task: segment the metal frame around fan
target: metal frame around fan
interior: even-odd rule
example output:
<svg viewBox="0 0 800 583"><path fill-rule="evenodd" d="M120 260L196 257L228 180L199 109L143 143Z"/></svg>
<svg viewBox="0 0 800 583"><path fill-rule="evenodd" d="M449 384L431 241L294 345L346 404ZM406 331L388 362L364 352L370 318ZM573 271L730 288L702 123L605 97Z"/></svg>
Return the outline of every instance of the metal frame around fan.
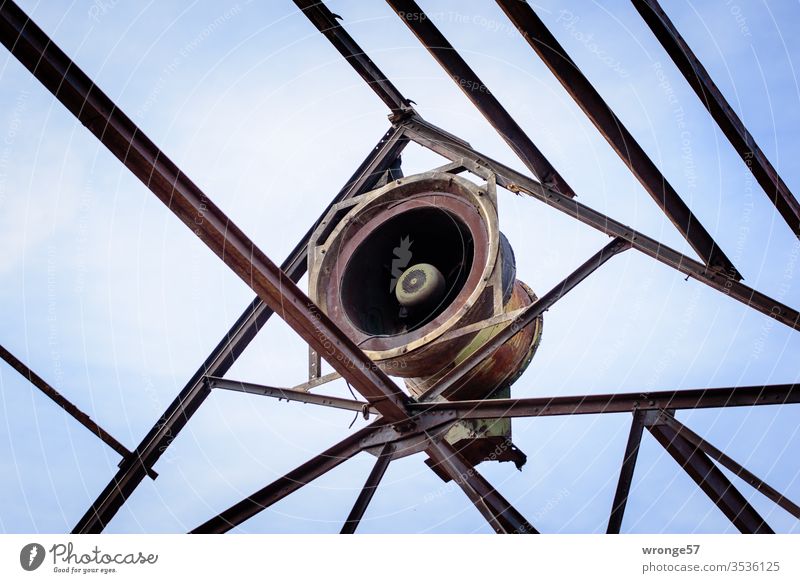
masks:
<svg viewBox="0 0 800 583"><path fill-rule="evenodd" d="M619 533L643 431L647 429L742 533L773 531L712 460L719 462L800 520L799 507L675 419L675 410L716 407L770 405L800 402L800 392L794 384L561 397L472 401L435 401L513 334L540 315L601 265L624 250L635 249L799 331L799 312L741 283L741 275L528 5L518 0L496 1L702 259L694 260L574 200L575 193L413 0L386 0L516 153L537 180L485 156L460 139L426 121L368 57L322 2L294 0L300 9L330 41L389 108L391 126L328 207L373 189L396 167L403 148L412 141L450 159L449 172L469 172L513 192L528 195L612 237L611 242L515 318L500 333L417 400L409 398L295 286L306 270L306 251L312 227L280 267L272 263L154 143L84 74L17 5L8 0L0 3L0 39L12 54L185 224L258 294L133 452L123 446L4 348L0 356L122 456L118 472L73 529L77 533L100 533L146 476L157 477L152 467L214 389L233 390L377 415L370 424L192 531L224 533L363 450L373 452L378 459L341 531L354 533L391 459L424 450L441 472L456 482L497 533L536 533L536 529L442 438L448 427L459 420L630 412L633 418L607 531ZM693 85L795 234L800 234L798 203L714 85L654 0L632 0L645 19ZM321 378L317 369L310 381L288 389L224 380L224 374L275 312L337 371ZM341 374L365 401L314 394L310 390Z"/></svg>

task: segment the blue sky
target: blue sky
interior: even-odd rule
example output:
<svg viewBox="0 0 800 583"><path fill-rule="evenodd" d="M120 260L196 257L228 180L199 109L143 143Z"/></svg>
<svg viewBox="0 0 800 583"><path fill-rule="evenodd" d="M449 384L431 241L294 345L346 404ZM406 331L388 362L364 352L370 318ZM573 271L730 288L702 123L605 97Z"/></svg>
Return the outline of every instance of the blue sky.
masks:
<svg viewBox="0 0 800 583"><path fill-rule="evenodd" d="M252 298L252 292L200 243L5 50L0 66L0 342L132 449ZM283 259L389 125L385 107L291 2L95 2L19 2L23 8L277 264ZM612 260L547 313L540 351L512 392L517 397L797 382L800 336L786 327L631 250ZM800 306L800 246L628 1L541 2L537 12L745 276L745 283L796 308ZM213 394L157 465L159 480L143 482L106 532L185 532L349 434L349 414L231 393ZM582 201L684 252L689 248L614 153L493 3L426 0L421 5L577 192ZM800 10L794 3L673 2L663 6L790 187L800 191L800 94L794 64L800 57L796 28ZM0 368L0 532L61 532L70 530L112 476L119 457L4 364ZM530 459L521 473L508 464L483 464L479 470L543 532L604 532L631 416L620 415L514 420L515 442ZM427 119L471 142L474 147L521 170L521 164L389 8L382 2L330 1L348 30ZM678 418L795 501L800 500L798 406L682 412ZM358 531L363 532L489 532L489 528L460 491L444 484L415 456L392 463ZM502 192L499 223L516 251L519 278L543 293L607 242L607 237L533 200ZM622 531L630 532L734 532L733 527L665 452L646 434ZM338 532L374 460L362 454L241 526L240 532ZM227 376L281 387L303 382L306 347L282 321L274 317ZM735 483L778 532L799 532L799 522L735 478ZM406 175L439 166L441 159L413 145L403 155ZM348 394L335 383L329 391Z"/></svg>

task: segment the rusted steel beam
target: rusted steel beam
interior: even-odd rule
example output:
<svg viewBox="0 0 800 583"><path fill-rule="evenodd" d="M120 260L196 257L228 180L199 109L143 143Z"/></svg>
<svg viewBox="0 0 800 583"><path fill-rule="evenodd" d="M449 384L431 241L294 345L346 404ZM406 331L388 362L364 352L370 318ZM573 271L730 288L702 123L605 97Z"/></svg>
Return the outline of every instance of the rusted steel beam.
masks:
<svg viewBox="0 0 800 583"><path fill-rule="evenodd" d="M224 375L272 315L274 311L257 296L241 315L144 438L132 456L123 460L120 469L74 528L75 533L100 533L143 479L142 465L151 468L169 446L210 393L205 379L206 375ZM333 205L368 191L398 158L408 141L404 136L402 128L392 127L381 139L317 220L321 221ZM281 267L293 281L298 282L307 269L307 245L316 226L316 222L298 243Z"/></svg>
<svg viewBox="0 0 800 583"><path fill-rule="evenodd" d="M455 162L470 161L477 173L489 171L496 176L497 184L514 192L525 193L608 235L622 238L630 242L633 248L679 271L796 330L800 330L800 312L737 281L735 273L720 273L593 209L563 195L467 146L439 128L416 116L403 121L407 135L414 141Z"/></svg>
<svg viewBox="0 0 800 583"><path fill-rule="evenodd" d="M607 527L607 534L619 534L632 482L640 445L643 434L645 411L634 412L617 486L612 505L612 509Z"/></svg>
<svg viewBox="0 0 800 583"><path fill-rule="evenodd" d="M76 526L74 533L100 533L145 476L140 467L152 467L186 424L210 393L205 379L206 375L224 375L272 315L272 310L257 295L193 376L138 446L132 457L124 460L118 472ZM321 221L333 205L369 190L398 158L408 141L401 128L392 127L382 138L342 189L334 198L317 221ZM298 282L307 269L307 247L311 234L316 227L315 223L296 246L288 258L282 263L282 268L293 281Z"/></svg>
<svg viewBox="0 0 800 583"><path fill-rule="evenodd" d="M209 387L218 389L272 397L280 400L293 401L364 413L368 415L378 413L368 402L351 399L317 394L285 388L273 387L252 383L214 377L208 377Z"/></svg>
<svg viewBox="0 0 800 583"><path fill-rule="evenodd" d="M576 194L566 181L557 171L514 119L505 109L428 17L413 0L386 0L398 15L476 107L520 158L529 170L543 182L570 198Z"/></svg>
<svg viewBox="0 0 800 583"><path fill-rule="evenodd" d="M445 375L432 387L418 397L419 401L430 401L440 397L448 399L459 399L459 389L463 386L462 380L466 379L469 373L488 358L506 342L531 323L598 268L611 258L630 247L628 243L620 239L614 239L580 266L552 289L535 302L527 307L503 329Z"/></svg>
<svg viewBox="0 0 800 583"><path fill-rule="evenodd" d="M777 405L800 403L800 385L784 384L785 385L753 386L650 392L624 393L511 399L495 399L413 403L409 407L413 414L420 416L424 413L452 413L459 419L487 419L633 412L641 410L718 408L744 406Z"/></svg>
<svg viewBox="0 0 800 583"><path fill-rule="evenodd" d="M331 366L351 382L356 389L378 408L387 420L399 422L407 419L405 408L407 397L377 366L318 309L287 275L277 266L128 118L14 3L7 1L1 7L0 36L10 51L48 89L203 242L216 254L315 350L326 355Z"/></svg>
<svg viewBox="0 0 800 583"><path fill-rule="evenodd" d="M597 128L665 214L709 267L733 275L737 280L741 278L732 263L701 224L655 164L607 104L530 6L519 0L497 0L497 2L528 43Z"/></svg>
<svg viewBox="0 0 800 583"><path fill-rule="evenodd" d="M384 103L391 109L394 114L401 114L410 109L410 103L372 61L355 41L339 24L336 19L341 17L333 13L320 0L294 0L295 4L314 25L334 46Z"/></svg>
<svg viewBox="0 0 800 583"><path fill-rule="evenodd" d="M394 444L386 444L383 448L360 493L339 534L354 534L373 496L391 461L395 448Z"/></svg>
<svg viewBox="0 0 800 583"><path fill-rule="evenodd" d="M773 534L774 532L759 514L733 485L716 465L699 449L695 447L668 425L656 423L647 425L648 430L733 524L744 534Z"/></svg>
<svg viewBox="0 0 800 583"><path fill-rule="evenodd" d="M363 439L373 434L376 429L372 426L368 426L331 447L260 490L194 529L191 533L198 534L219 534L227 532L277 502L359 453L363 448Z"/></svg>
<svg viewBox="0 0 800 583"><path fill-rule="evenodd" d="M472 465L468 464L456 449L444 439L438 438L431 438L426 452L438 467L454 481L463 491L498 534L538 534L537 530L503 497L490 484Z"/></svg>
<svg viewBox="0 0 800 583"><path fill-rule="evenodd" d="M752 386L631 393L484 400L434 401L411 403L409 407L411 414L423 419L428 414L451 415L451 420L551 416L656 411L664 409L696 409L789 404L800 403L800 385ZM224 385L231 384L231 390L239 390L248 393L263 394L281 399L320 404L352 411L363 411L366 402L265 386L221 379ZM734 472L739 472L733 460L725 461L727 457L692 433L685 436L692 442L703 442L704 451ZM758 486L758 478L748 476L747 470L741 469L743 478L758 489L769 486ZM793 514L800 510L784 497L788 505L785 509ZM765 495L777 502L778 493L771 495L764 490ZM211 385L216 386L217 379L211 379ZM635 422L630 435L635 435ZM374 409L370 407L368 411L375 414ZM626 460L630 450L626 449Z"/></svg>
<svg viewBox="0 0 800 583"><path fill-rule="evenodd" d="M124 458L132 454L128 449L71 402L31 369L0 344L0 357L22 376L87 429ZM155 478L157 474L150 469L151 477Z"/></svg>
<svg viewBox="0 0 800 583"><path fill-rule="evenodd" d="M656 0L632 0L633 4L704 105L780 214L796 236L800 238L800 204L778 173L711 78L708 72L694 53Z"/></svg>
<svg viewBox="0 0 800 583"><path fill-rule="evenodd" d="M705 440L681 423L670 414L662 411L661 420L692 445L702 451L711 458L717 461L772 501L797 518L800 518L800 507L735 461L720 450Z"/></svg>
<svg viewBox="0 0 800 583"><path fill-rule="evenodd" d="M229 229L227 222L196 188L80 70L13 2L6 1L0 8L0 40L51 92L153 191L192 228L204 235L201 225L210 230ZM208 394L202 378L207 374L223 374L273 311L259 298L251 304L228 335L218 346L132 456L125 460L119 473L76 528L76 532L99 532L145 475L140 469L152 465ZM273 284L286 286L290 280L299 280L305 268L306 250L304 241L284 266L293 273L283 275L270 268ZM346 193L352 193L357 184L363 185L380 176L373 175L383 164L387 168L397 159L395 154L389 161L375 155L365 162ZM389 141L391 151L398 153L406 143L401 131L395 128ZM252 249L247 249L247 241L240 240L244 245L245 258L238 268L244 269L247 282L252 283L247 263ZM226 244L226 253L232 250L225 239L218 236L213 240L218 252ZM271 296L272 304L281 299L279 293ZM191 196L191 203L181 194ZM379 152L387 154L383 146Z"/></svg>

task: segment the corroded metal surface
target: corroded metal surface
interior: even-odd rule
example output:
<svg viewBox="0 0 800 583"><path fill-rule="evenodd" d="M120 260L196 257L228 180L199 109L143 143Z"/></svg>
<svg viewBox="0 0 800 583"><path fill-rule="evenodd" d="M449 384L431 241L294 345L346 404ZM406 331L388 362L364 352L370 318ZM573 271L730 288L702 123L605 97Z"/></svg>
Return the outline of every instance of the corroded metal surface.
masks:
<svg viewBox="0 0 800 583"><path fill-rule="evenodd" d="M431 172L401 179L365 195L342 216L341 207L331 211L314 234L309 250L309 294L313 301L381 367L394 376L409 377L428 376L446 366L471 339L472 334L439 345L433 342L452 329L494 315L495 295L485 290L502 287L502 267L495 201L492 193L463 178L449 174ZM405 323L402 306L397 302L391 285L409 263L423 261L431 254L441 254L446 246L452 247L447 265L438 265L452 287L440 307L415 325ZM417 223L419 213L427 213L423 219L454 226L446 240L438 231L428 232L429 226ZM398 257L405 260L396 266Z"/></svg>

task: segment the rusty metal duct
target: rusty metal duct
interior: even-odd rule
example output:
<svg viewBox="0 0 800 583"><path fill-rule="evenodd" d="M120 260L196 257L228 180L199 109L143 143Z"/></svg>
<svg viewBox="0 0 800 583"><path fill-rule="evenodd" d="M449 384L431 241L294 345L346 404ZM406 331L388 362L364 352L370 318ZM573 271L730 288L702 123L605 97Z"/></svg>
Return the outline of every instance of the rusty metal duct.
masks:
<svg viewBox="0 0 800 583"><path fill-rule="evenodd" d="M385 373L404 378L411 395L418 398L505 327L524 308L538 299L530 288L516 279L515 256L505 236L499 231L496 192L493 177L481 186L454 174L434 171L395 180L362 196L334 205L312 236L309 251L309 296ZM448 399L477 399L509 396L511 383L525 370L539 344L543 319L539 315L455 386ZM448 434L448 440L458 445L469 462L483 461L498 445L505 454L491 458L524 463L524 456L509 444L510 420L472 420L458 423Z"/></svg>

